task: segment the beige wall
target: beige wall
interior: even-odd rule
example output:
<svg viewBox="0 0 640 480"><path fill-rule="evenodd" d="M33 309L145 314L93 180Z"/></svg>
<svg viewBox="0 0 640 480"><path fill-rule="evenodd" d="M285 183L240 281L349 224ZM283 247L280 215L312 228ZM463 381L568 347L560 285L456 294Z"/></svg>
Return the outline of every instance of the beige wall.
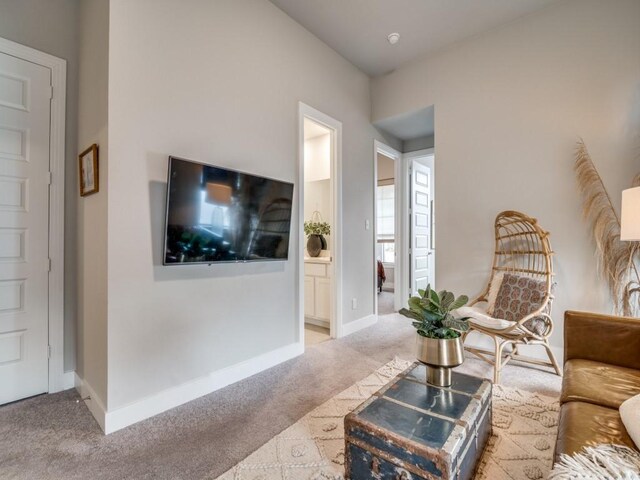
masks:
<svg viewBox="0 0 640 480"><path fill-rule="evenodd" d="M437 285L461 293L476 294L486 281L493 251L493 218L504 209L517 209L538 218L542 226L550 231L552 244L556 252L557 296L553 315L558 325L551 343L560 347L562 340L562 315L566 308L610 312L611 306L604 283L598 278L591 232L581 217L581 205L572 168L576 139L583 137L617 208L620 204L620 193L640 169L638 158L631 150L640 104L640 2L633 0L573 0L560 3L451 48L431 58L422 59L372 81L373 119L377 120L435 104L436 198Z"/></svg>
<svg viewBox="0 0 640 480"><path fill-rule="evenodd" d="M0 37L5 38L63 59L67 60L66 125L65 146L66 150L65 181L65 257L64 308L64 371L73 371L76 364L76 296L77 280L76 276L77 244L76 206L78 197L77 176L77 147L78 69L78 50L79 4L77 0L0 0Z"/></svg>
<svg viewBox="0 0 640 480"><path fill-rule="evenodd" d="M343 314L346 322L372 314L373 232L365 229L365 220L373 220L372 159L375 130L370 124L369 78L266 0L234 1L115 0L111 2L109 89L109 283L108 320L109 410L298 341L298 246L295 233L299 231L295 204L290 260L282 262L200 266L163 267L161 261L164 220L167 156L171 154L297 183L298 101L302 101L343 123L344 267ZM352 297L358 298L358 309L351 310Z"/></svg>
<svg viewBox="0 0 640 480"><path fill-rule="evenodd" d="M78 152L96 142L99 148L99 193L79 198L77 211L78 233L78 356L77 373L98 395L103 405L107 407L107 210L108 188L108 83L109 27L109 0L82 0L80 7L80 69L79 73L80 81L78 119ZM74 192L77 196L77 186Z"/></svg>

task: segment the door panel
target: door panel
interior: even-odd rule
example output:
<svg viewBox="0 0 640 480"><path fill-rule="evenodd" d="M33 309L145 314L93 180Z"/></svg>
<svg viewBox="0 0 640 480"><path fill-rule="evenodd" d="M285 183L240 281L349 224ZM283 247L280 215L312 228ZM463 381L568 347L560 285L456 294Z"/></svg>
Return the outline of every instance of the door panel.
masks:
<svg viewBox="0 0 640 480"><path fill-rule="evenodd" d="M424 289L431 281L430 275L431 265L431 220L430 216L431 194L431 169L413 160L411 168L411 207L410 224L411 246L410 291L411 295L417 295L418 289Z"/></svg>
<svg viewBox="0 0 640 480"><path fill-rule="evenodd" d="M311 317L315 316L315 287L314 278L309 276L304 276L304 314Z"/></svg>
<svg viewBox="0 0 640 480"><path fill-rule="evenodd" d="M49 152L51 73L49 69L0 52L0 404L6 403L48 391L48 270Z"/></svg>

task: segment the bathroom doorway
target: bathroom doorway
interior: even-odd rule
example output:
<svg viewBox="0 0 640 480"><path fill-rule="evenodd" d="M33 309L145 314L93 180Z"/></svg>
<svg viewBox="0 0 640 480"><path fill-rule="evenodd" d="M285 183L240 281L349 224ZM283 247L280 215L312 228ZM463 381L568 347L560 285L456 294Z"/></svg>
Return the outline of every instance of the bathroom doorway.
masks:
<svg viewBox="0 0 640 480"><path fill-rule="evenodd" d="M330 117L300 102L299 121L300 130L299 195L300 242L299 247L301 253L299 277L300 299L300 340L306 346L317 344L341 336L340 265L341 254L340 231L340 195L339 172L341 145L341 123Z"/></svg>

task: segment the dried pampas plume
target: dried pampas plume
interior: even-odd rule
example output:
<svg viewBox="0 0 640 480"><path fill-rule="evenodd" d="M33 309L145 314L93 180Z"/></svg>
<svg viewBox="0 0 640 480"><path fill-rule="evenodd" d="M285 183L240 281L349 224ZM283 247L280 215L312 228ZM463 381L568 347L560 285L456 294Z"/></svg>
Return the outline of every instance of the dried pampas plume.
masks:
<svg viewBox="0 0 640 480"><path fill-rule="evenodd" d="M583 212L585 217L590 223L596 244L597 261L600 271L608 285L614 304L617 313L627 316L640 316L640 277L638 267L640 252L640 242L624 242L620 240L620 221L609 196L599 175L582 140L579 140L577 148L574 168L577 175L578 184L583 198ZM633 180L634 185L640 184L640 173Z"/></svg>

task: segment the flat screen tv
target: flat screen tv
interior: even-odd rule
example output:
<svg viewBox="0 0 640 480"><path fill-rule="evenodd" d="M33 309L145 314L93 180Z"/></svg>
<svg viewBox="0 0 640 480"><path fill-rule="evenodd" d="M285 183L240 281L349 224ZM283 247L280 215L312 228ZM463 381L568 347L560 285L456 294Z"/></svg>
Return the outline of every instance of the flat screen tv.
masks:
<svg viewBox="0 0 640 480"><path fill-rule="evenodd" d="M293 184L169 156L164 254L163 265L208 264L223 262L235 262L287 260L288 256L293 192Z"/></svg>

